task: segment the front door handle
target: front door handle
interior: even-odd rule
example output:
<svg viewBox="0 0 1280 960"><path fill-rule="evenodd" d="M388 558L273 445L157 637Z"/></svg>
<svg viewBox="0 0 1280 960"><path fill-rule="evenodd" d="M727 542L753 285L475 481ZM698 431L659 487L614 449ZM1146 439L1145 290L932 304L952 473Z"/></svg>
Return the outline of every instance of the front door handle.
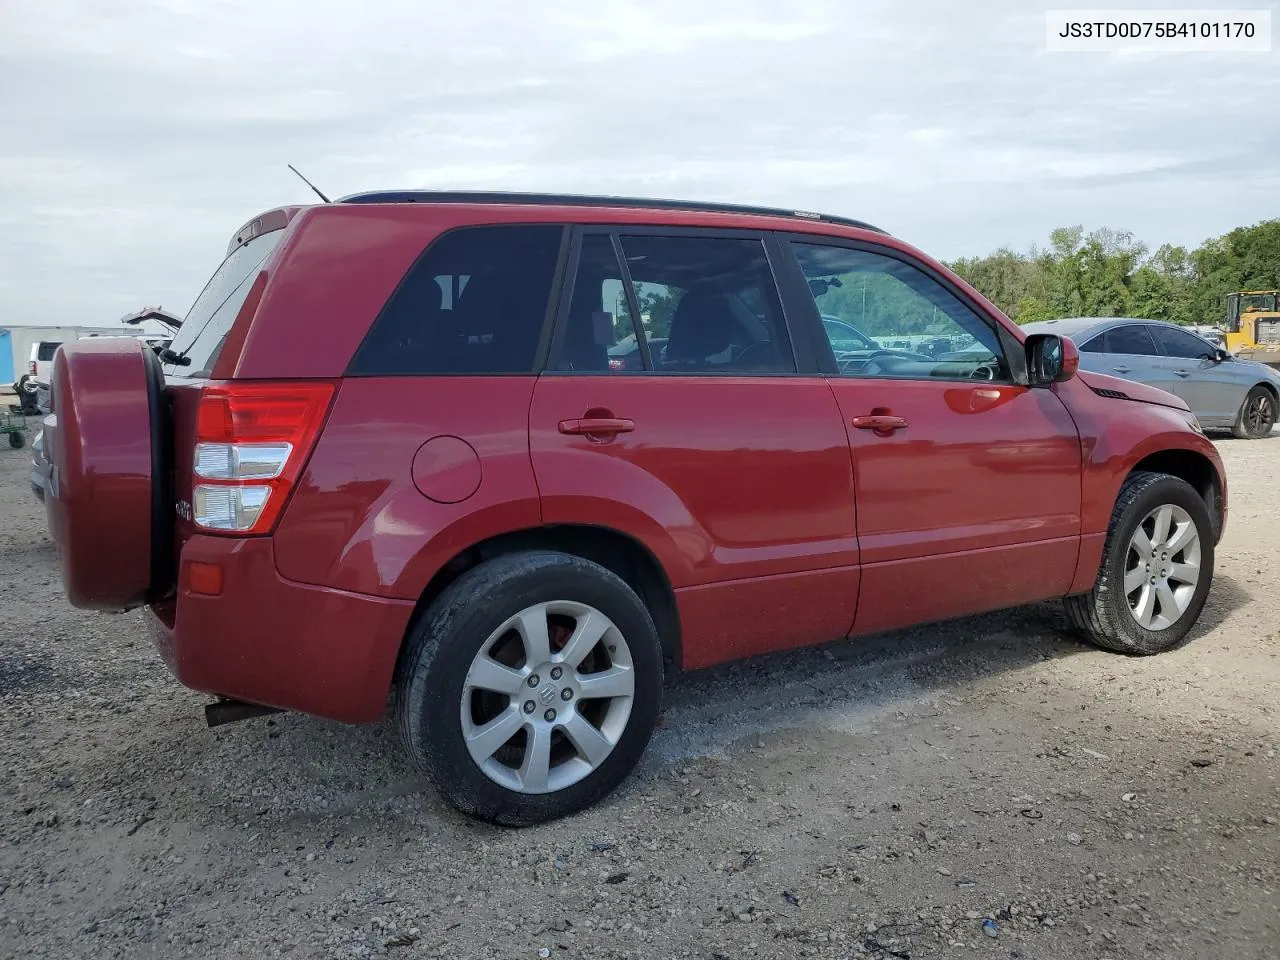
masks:
<svg viewBox="0 0 1280 960"><path fill-rule="evenodd" d="M1113 369L1117 372L1122 373L1126 373L1130 372L1130 368L1126 366L1115 366Z"/></svg>
<svg viewBox="0 0 1280 960"><path fill-rule="evenodd" d="M566 435L609 436L633 431L635 427L634 420L619 418L580 418L560 421L558 425L559 432Z"/></svg>
<svg viewBox="0 0 1280 960"><path fill-rule="evenodd" d="M1176 375L1185 378L1191 375L1191 371L1183 370L1179 369L1174 371Z"/></svg>
<svg viewBox="0 0 1280 960"><path fill-rule="evenodd" d="M888 435L899 429L904 429L908 427L908 421L904 418L898 416L874 414L854 417L851 425L859 429L869 429L881 435Z"/></svg>

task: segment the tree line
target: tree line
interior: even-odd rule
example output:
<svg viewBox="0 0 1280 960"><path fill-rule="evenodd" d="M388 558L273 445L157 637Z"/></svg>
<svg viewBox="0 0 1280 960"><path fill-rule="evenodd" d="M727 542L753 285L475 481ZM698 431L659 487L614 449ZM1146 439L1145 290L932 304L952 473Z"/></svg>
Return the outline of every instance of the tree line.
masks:
<svg viewBox="0 0 1280 960"><path fill-rule="evenodd" d="M1164 320L1186 325L1221 324L1225 317L1225 295L1238 290L1280 289L1280 218L1238 228L1206 241L1193 250L1167 243L1152 252L1130 232L1101 228L1086 234L1082 226L1062 227L1051 232L1048 247L1019 252L1004 247L984 257L963 258L947 264L1018 323L1071 316L1123 316Z"/></svg>

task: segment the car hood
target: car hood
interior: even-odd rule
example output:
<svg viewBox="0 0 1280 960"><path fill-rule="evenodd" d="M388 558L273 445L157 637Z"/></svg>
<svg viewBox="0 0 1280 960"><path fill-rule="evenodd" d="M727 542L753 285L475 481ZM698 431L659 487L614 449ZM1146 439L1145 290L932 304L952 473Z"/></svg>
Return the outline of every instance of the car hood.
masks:
<svg viewBox="0 0 1280 960"><path fill-rule="evenodd" d="M1101 395L1120 394L1115 399L1124 399L1164 406L1186 412L1190 412L1190 408L1185 401L1173 394L1146 384L1081 369L1076 374L1084 383L1096 392L1105 392Z"/></svg>

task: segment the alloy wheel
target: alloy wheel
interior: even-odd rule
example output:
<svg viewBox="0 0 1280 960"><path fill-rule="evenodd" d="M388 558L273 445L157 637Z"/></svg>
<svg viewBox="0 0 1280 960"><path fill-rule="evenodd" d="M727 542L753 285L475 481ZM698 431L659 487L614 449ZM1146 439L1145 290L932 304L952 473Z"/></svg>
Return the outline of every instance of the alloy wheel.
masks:
<svg viewBox="0 0 1280 960"><path fill-rule="evenodd" d="M1149 512L1132 535L1126 557L1123 589L1130 612L1140 626L1153 632L1166 629L1178 621L1191 605L1201 574L1200 535L1193 520L1185 508L1172 504L1163 504Z"/></svg>
<svg viewBox="0 0 1280 960"><path fill-rule="evenodd" d="M604 613L589 605L571 601L554 601L531 605L510 618L490 634L474 658L465 679L460 704L463 736L470 756L485 775L504 788L524 794L543 794L562 790L582 780L604 762L625 732L634 701L635 681L630 648L620 630Z"/></svg>

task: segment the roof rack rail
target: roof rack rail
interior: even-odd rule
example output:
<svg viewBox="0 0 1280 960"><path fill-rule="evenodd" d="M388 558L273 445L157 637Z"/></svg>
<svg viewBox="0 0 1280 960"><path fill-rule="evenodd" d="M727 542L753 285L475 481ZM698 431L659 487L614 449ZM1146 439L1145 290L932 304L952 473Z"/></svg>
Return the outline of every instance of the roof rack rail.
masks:
<svg viewBox="0 0 1280 960"><path fill-rule="evenodd" d="M470 191L386 190L357 193L338 199L338 203L405 203L512 204L634 208L698 211L781 217L845 225L887 234L885 230L860 220L811 212L768 207L697 201L571 194Z"/></svg>

